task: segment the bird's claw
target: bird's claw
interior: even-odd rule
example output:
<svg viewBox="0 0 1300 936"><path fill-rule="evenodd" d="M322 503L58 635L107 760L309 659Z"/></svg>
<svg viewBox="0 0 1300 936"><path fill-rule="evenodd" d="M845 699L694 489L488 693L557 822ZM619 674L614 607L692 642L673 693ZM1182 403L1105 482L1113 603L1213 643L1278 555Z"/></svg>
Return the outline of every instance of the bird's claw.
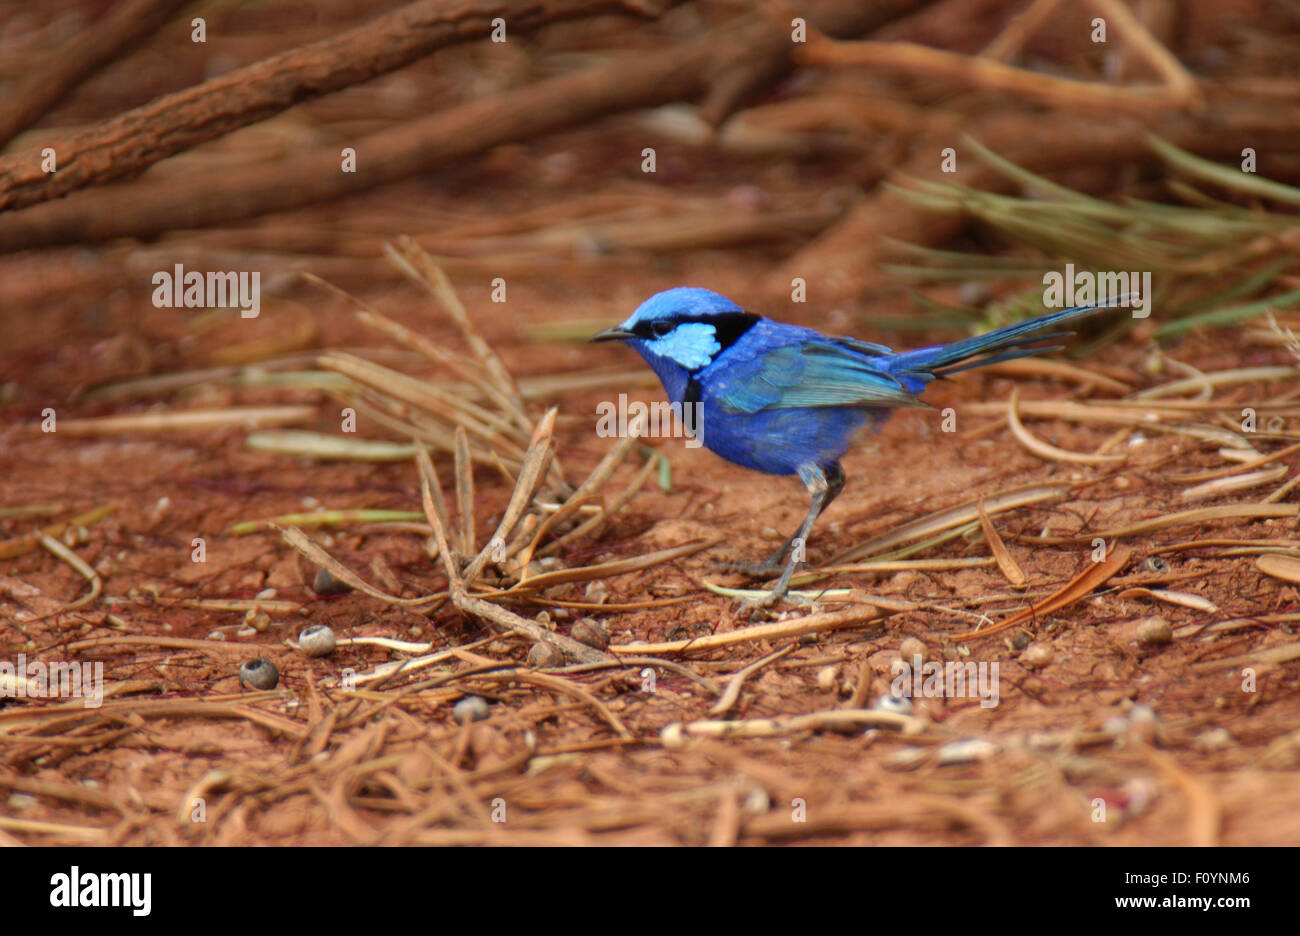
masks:
<svg viewBox="0 0 1300 936"><path fill-rule="evenodd" d="M751 624L774 619L777 614L773 609L778 599L772 592L765 592L756 597L747 597L740 600L739 604L738 613L746 617Z"/></svg>
<svg viewBox="0 0 1300 936"><path fill-rule="evenodd" d="M783 601L807 609L816 609L818 605L815 599L774 590L769 590L750 597L745 597L739 601L739 611L743 613L748 612L748 617L751 622L775 619L777 613L774 609L778 603Z"/></svg>

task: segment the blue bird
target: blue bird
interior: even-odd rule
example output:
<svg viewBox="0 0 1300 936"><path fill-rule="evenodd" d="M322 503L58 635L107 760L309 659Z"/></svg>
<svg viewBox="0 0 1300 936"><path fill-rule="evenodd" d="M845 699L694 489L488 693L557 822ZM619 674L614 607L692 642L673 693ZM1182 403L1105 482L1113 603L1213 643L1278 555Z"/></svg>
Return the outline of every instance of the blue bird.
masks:
<svg viewBox="0 0 1300 936"><path fill-rule="evenodd" d="M781 323L747 311L720 294L704 288L682 287L663 291L646 300L625 322L594 335L592 341L622 340L635 349L658 376L671 402L680 405L684 424L712 452L733 463L768 474L799 477L812 497L808 513L797 531L765 563L737 565L754 577L769 577L781 569L780 579L763 603L768 605L785 595L813 523L846 485L840 460L861 430L881 425L895 407L927 407L917 397L932 380L964 370L1060 348L1038 344L1066 337L1072 332L1047 330L1081 319L1110 306L1076 307L1053 312L960 341L903 352L847 337L829 337L811 329Z"/></svg>

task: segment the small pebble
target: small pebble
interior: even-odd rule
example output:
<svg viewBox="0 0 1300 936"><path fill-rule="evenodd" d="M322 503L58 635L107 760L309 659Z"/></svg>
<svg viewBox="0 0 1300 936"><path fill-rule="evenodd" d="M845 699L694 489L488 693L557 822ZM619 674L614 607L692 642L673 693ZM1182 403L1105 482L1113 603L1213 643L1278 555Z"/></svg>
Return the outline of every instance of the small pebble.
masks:
<svg viewBox="0 0 1300 936"><path fill-rule="evenodd" d="M913 710L912 700L886 693L879 696L872 707L877 711L906 715L910 715Z"/></svg>
<svg viewBox="0 0 1300 936"><path fill-rule="evenodd" d="M1102 732L1118 739L1127 735L1129 725L1128 720L1121 716L1111 716L1104 721L1100 728Z"/></svg>
<svg viewBox="0 0 1300 936"><path fill-rule="evenodd" d="M34 796L29 794L15 792L10 795L7 802L10 809L17 811L21 811L36 805L38 799Z"/></svg>
<svg viewBox="0 0 1300 936"><path fill-rule="evenodd" d="M1054 650L1051 645L1039 642L1035 642L1028 645L1022 652L1019 659L1022 664L1031 669L1040 669L1050 664L1054 659Z"/></svg>
<svg viewBox="0 0 1300 936"><path fill-rule="evenodd" d="M838 667L834 665L829 665L820 669L817 674L817 682L818 688L824 691L829 691L835 688L838 678Z"/></svg>
<svg viewBox="0 0 1300 936"><path fill-rule="evenodd" d="M1130 734L1149 744L1159 744L1163 739L1164 731L1162 723L1154 709L1146 705L1136 705L1129 711L1129 730Z"/></svg>
<svg viewBox="0 0 1300 936"><path fill-rule="evenodd" d="M267 690L274 689L278 683L279 675L277 668L269 661L263 658L256 658L242 663L239 672L239 677L241 684L257 690Z"/></svg>
<svg viewBox="0 0 1300 936"><path fill-rule="evenodd" d="M1135 632L1138 643L1145 646L1157 646L1171 643L1173 639L1173 632L1170 622L1162 616L1152 616L1138 620L1135 625Z"/></svg>
<svg viewBox="0 0 1300 936"><path fill-rule="evenodd" d="M597 580L589 583L585 591L585 600L590 603L597 604L603 604L608 599L609 591L607 586L601 581Z"/></svg>
<svg viewBox="0 0 1300 936"><path fill-rule="evenodd" d="M533 645L529 652L527 660L529 666L538 669L542 669L558 667L564 665L564 655L549 643L539 642Z"/></svg>
<svg viewBox="0 0 1300 936"><path fill-rule="evenodd" d="M1142 571L1152 573L1163 573L1168 571L1169 567L1168 562L1163 558L1159 556L1148 556L1143 561L1141 565Z"/></svg>
<svg viewBox="0 0 1300 936"><path fill-rule="evenodd" d="M964 739L951 742L940 747L936 753L937 762L941 765L953 765L986 760L998 751L997 745L992 742L982 739Z"/></svg>
<svg viewBox="0 0 1300 936"><path fill-rule="evenodd" d="M1228 747L1232 742L1231 734L1224 728L1214 728L1203 732L1194 739L1194 746L1203 751L1216 751Z"/></svg>
<svg viewBox="0 0 1300 936"><path fill-rule="evenodd" d="M928 647L924 642L914 637L907 637L900 643L899 652L902 659L910 664L919 655L923 660L928 652Z"/></svg>
<svg viewBox="0 0 1300 936"><path fill-rule="evenodd" d="M1125 781L1118 789L1125 798L1126 802L1123 810L1125 817L1132 818L1144 812L1153 801L1158 793L1158 786L1150 778L1136 777Z"/></svg>
<svg viewBox="0 0 1300 936"><path fill-rule="evenodd" d="M570 633L572 638L588 646L601 650L607 649L610 643L610 638L606 627L600 622L584 617L573 624Z"/></svg>
<svg viewBox="0 0 1300 936"><path fill-rule="evenodd" d="M325 625L317 624L303 629L298 636L298 648L309 657L322 657L333 653L337 645L336 637L331 628Z"/></svg>
<svg viewBox="0 0 1300 936"><path fill-rule="evenodd" d="M930 750L922 747L906 747L888 753L885 757L885 762L891 766L908 767L921 763L930 756Z"/></svg>
<svg viewBox="0 0 1300 936"><path fill-rule="evenodd" d="M457 723L464 724L474 721L480 721L486 719L489 714L488 706L485 700L477 696L466 696L457 702L453 708L453 717Z"/></svg>
<svg viewBox="0 0 1300 936"><path fill-rule="evenodd" d="M748 815L762 815L768 812L771 807L771 799L767 792L760 786L755 786L745 795L742 805L742 811Z"/></svg>
<svg viewBox="0 0 1300 936"><path fill-rule="evenodd" d="M318 595L342 594L352 590L350 586L336 578L327 569L321 568L317 570L313 580L312 589Z"/></svg>
<svg viewBox="0 0 1300 936"><path fill-rule="evenodd" d="M686 737L683 725L679 722L673 722L661 729L660 740L664 747L669 748L680 748L685 746L686 742Z"/></svg>

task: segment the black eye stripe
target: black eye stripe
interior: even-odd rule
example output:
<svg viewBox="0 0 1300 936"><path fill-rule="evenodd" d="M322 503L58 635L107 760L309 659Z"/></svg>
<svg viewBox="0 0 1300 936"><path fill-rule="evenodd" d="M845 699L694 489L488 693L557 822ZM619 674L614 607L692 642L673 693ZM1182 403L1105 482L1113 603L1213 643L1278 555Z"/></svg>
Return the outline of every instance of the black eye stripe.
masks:
<svg viewBox="0 0 1300 936"><path fill-rule="evenodd" d="M733 344L760 320L760 316L742 311L710 315L689 315L655 321L638 323L632 330L638 337L650 340L663 336L655 332L655 326L669 325L673 328L686 323L702 323L714 326L716 339L724 350Z"/></svg>

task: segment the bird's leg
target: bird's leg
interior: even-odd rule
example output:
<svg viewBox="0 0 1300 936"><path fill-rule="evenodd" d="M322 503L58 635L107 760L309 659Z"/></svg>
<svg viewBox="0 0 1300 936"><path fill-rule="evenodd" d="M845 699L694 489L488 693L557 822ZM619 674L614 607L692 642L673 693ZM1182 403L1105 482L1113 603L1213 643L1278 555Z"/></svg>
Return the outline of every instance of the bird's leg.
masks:
<svg viewBox="0 0 1300 936"><path fill-rule="evenodd" d="M845 484L845 476L840 466L835 464L824 469L812 465L799 474L813 499L810 512L813 522L842 490ZM742 573L754 578L767 578L785 569L787 557L796 541L801 539L805 544L811 523L805 520L805 524L788 538L779 549L760 563L753 563L741 560L729 562L728 567L733 571ZM820 483L815 479L818 474L823 479ZM805 478L805 471L809 473Z"/></svg>
<svg viewBox="0 0 1300 936"><path fill-rule="evenodd" d="M728 562L727 566L730 570L744 574L752 578L769 578L782 570L786 557L790 551L796 537L793 533L778 550L760 563L755 563L742 560L735 560Z"/></svg>
<svg viewBox="0 0 1300 936"><path fill-rule="evenodd" d="M838 463L825 468L815 465L805 465L800 468L799 475L810 495L811 501L807 515L799 528L777 554L786 560L782 573L775 587L763 597L759 606L768 607L785 596L795 569L803 560L804 550L811 527L823 511L843 489L845 482L844 474ZM797 542L801 548L790 549Z"/></svg>

